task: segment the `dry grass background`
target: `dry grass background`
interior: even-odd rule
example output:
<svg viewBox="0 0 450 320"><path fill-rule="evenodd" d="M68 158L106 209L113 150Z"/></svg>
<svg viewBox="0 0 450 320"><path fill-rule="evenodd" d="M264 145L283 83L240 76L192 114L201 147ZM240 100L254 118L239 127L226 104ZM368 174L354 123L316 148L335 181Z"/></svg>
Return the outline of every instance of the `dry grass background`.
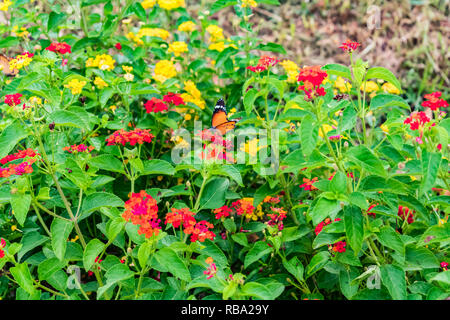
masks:
<svg viewBox="0 0 450 320"><path fill-rule="evenodd" d="M448 0L440 1L361 1L339 0L330 1L320 0L301 1L297 0L281 0L281 6L259 5L254 11L251 21L255 22L258 35L266 41L283 44L288 51L286 57L296 62L301 66L306 65L333 63L348 63L348 57L337 47L348 38L362 43L362 49L357 51L357 56L367 61L373 66L383 66L394 72L401 79L411 101L417 101L422 93L434 90L444 91L444 95L448 95L450 55L449 47L450 25ZM233 9L229 7L212 16L231 34L239 31L239 20L233 13ZM379 12L379 25L370 28L376 20ZM206 7L215 1L207 1Z"/></svg>

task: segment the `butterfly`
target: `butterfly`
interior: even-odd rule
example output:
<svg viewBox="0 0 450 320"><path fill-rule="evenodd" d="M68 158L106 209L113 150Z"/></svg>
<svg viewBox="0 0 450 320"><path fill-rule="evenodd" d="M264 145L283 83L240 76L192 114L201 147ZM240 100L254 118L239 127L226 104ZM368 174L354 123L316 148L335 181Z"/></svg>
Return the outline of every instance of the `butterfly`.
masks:
<svg viewBox="0 0 450 320"><path fill-rule="evenodd" d="M219 99L217 102L213 112L212 119L212 128L218 129L221 133L223 135L224 135L230 130L234 129L237 122L238 121L232 120L233 121L228 120L227 115L225 104L223 99Z"/></svg>
<svg viewBox="0 0 450 320"><path fill-rule="evenodd" d="M16 75L19 71L20 70L15 69L11 70L10 68L9 61L12 59L0 54L0 65L3 67L2 70L5 75L12 76Z"/></svg>

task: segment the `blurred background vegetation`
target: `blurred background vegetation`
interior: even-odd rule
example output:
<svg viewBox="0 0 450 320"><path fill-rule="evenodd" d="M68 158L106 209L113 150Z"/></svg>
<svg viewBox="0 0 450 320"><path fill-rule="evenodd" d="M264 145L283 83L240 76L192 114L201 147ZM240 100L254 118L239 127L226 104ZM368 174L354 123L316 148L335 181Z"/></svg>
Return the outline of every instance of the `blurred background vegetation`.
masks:
<svg viewBox="0 0 450 320"><path fill-rule="evenodd" d="M338 46L348 38L362 43L362 48L356 52L356 56L368 61L371 66L382 66L388 68L401 80L406 97L414 106L420 103L424 94L439 90L443 92L443 98L448 100L449 86L449 60L450 54L449 47L450 25L448 0L434 1L407 0L396 1L304 0L279 0L280 6L259 4L250 20L255 23L255 29L258 35L265 40L282 44L287 51L287 55L283 57L295 61L299 66L332 63L330 62L348 64L348 57ZM239 20L233 13L233 8L229 7L213 15L230 36L239 32ZM195 11L196 4L208 8L215 0L204 0L201 5L196 1L187 1L189 9Z"/></svg>

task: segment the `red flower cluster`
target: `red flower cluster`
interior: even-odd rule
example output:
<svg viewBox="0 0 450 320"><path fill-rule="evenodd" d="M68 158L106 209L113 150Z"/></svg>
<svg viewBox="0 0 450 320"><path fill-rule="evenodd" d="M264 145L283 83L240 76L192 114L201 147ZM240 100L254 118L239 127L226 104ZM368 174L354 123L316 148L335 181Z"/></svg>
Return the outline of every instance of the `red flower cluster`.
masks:
<svg viewBox="0 0 450 320"><path fill-rule="evenodd" d="M28 149L22 150L16 153L9 155L8 155L0 160L0 163L3 165L14 160L21 159L28 157L34 157L39 154L34 151L33 149L29 148Z"/></svg>
<svg viewBox="0 0 450 320"><path fill-rule="evenodd" d="M0 259L4 257L5 255L4 250L1 250L6 247L6 241L2 238L0 241Z"/></svg>
<svg viewBox="0 0 450 320"><path fill-rule="evenodd" d="M225 205L219 208L213 210L215 211L213 211L216 215L215 214L215 219L221 219L223 216L224 218L230 216L231 212L232 214L232 209L229 207Z"/></svg>
<svg viewBox="0 0 450 320"><path fill-rule="evenodd" d="M449 105L445 100L440 98L442 94L442 93L438 91L428 94L427 94L423 97L428 100L422 103L423 108L424 107L429 107L432 111L436 110L440 108L445 108Z"/></svg>
<svg viewBox="0 0 450 320"><path fill-rule="evenodd" d="M140 193L132 193L130 198L125 204L125 211L121 216L128 221L130 220L135 225L139 225L138 234L144 234L146 238L150 238L153 235L158 235L161 228L159 225L161 221L158 217L158 209L156 200L149 195L143 190L141 190Z"/></svg>
<svg viewBox="0 0 450 320"><path fill-rule="evenodd" d="M414 222L414 211L408 208L403 206L399 206L398 211L398 216L404 220L407 219L407 223L410 224Z"/></svg>
<svg viewBox="0 0 450 320"><path fill-rule="evenodd" d="M425 112L413 112L406 120L405 118L404 124L409 124L411 130L417 130L422 126L429 122L430 122L430 120L427 116Z"/></svg>
<svg viewBox="0 0 450 320"><path fill-rule="evenodd" d="M224 160L230 163L234 163L235 161L233 154L226 151L231 149L233 145L232 141L225 140L220 133L216 130L205 129L196 134L196 136L199 136L203 143L203 150L198 156L203 160Z"/></svg>
<svg viewBox="0 0 450 320"><path fill-rule="evenodd" d="M68 152L71 153L77 153L84 152L88 153L92 151L95 148L92 146L87 147L86 145L82 144L78 145L73 145L69 147L69 146L64 147L63 150Z"/></svg>
<svg viewBox="0 0 450 320"><path fill-rule="evenodd" d="M374 217L374 218L376 217L376 213L375 212L371 212L371 210L375 207L379 205L379 203L375 203L375 204L370 205L366 212L367 212L367 215L370 215Z"/></svg>
<svg viewBox="0 0 450 320"><path fill-rule="evenodd" d="M95 259L95 263L101 264L100 263L104 260L100 259L100 261L98 255ZM92 276L94 273L92 271L88 271L88 276ZM100 266L96 267L99 269L97 270L101 270Z"/></svg>
<svg viewBox="0 0 450 320"><path fill-rule="evenodd" d="M277 226L279 231L281 231L284 229L283 220L287 217L287 213L283 208L283 207L278 208L274 207L270 207L273 213L268 213L267 215L270 219L270 221L268 221L268 225L273 226Z"/></svg>
<svg viewBox="0 0 450 320"><path fill-rule="evenodd" d="M190 241L194 242L198 241L203 242L207 239L213 240L216 235L212 231L208 230L213 228L212 224L204 220L197 222L195 218L195 213L191 212L188 208L178 209L172 208L170 212L166 214L165 224L171 223L174 228L178 228L182 224L184 234L191 235Z"/></svg>
<svg viewBox="0 0 450 320"><path fill-rule="evenodd" d="M252 215L255 208L253 205L253 199L251 198L245 198L236 201L232 203L232 209L233 207L236 211L237 215Z"/></svg>
<svg viewBox="0 0 450 320"><path fill-rule="evenodd" d="M71 46L64 42L61 43L55 42L48 47L44 50L52 51L53 52L62 54L71 53Z"/></svg>
<svg viewBox="0 0 450 320"><path fill-rule="evenodd" d="M147 101L144 105L145 108L147 113L152 113L150 112L156 113L168 110L168 107L164 101L160 99L153 97L152 99Z"/></svg>
<svg viewBox="0 0 450 320"><path fill-rule="evenodd" d="M341 48L343 51L352 52L358 48L361 44L357 42L347 39L346 42L342 43L342 45L338 48Z"/></svg>
<svg viewBox="0 0 450 320"><path fill-rule="evenodd" d="M13 175L21 175L34 172L32 167L31 164L35 162L35 159L30 159L27 161L23 162L19 164L11 164L6 168L1 168L0 166L0 178L5 178L9 177Z"/></svg>
<svg viewBox="0 0 450 320"><path fill-rule="evenodd" d="M306 178L303 178L303 182L305 182L301 185L299 187L304 189L305 191L316 190L318 189L312 185L319 179L316 177L311 180Z"/></svg>
<svg viewBox="0 0 450 320"><path fill-rule="evenodd" d="M317 96L324 96L326 93L323 87L320 86L323 82L326 77L328 76L326 72L320 69L322 67L317 65L318 66L305 67L300 70L298 77L298 81L304 83L298 87L298 89L304 91L308 99L312 99Z"/></svg>
<svg viewBox="0 0 450 320"><path fill-rule="evenodd" d="M107 146L120 144L124 146L126 143L130 143L131 147L137 144L142 144L146 142L150 143L154 137L150 132L150 129L141 129L137 128L132 131L128 132L122 129L116 131L110 136L106 139L107 143Z"/></svg>
<svg viewBox="0 0 450 320"><path fill-rule="evenodd" d="M172 93L173 92L169 92L163 97L163 101L169 103L171 103L176 106L181 105L185 105L185 103L180 94Z"/></svg>
<svg viewBox="0 0 450 320"><path fill-rule="evenodd" d="M449 265L448 263L444 261L445 262L441 262L440 265L443 270L446 271L448 270L448 265Z"/></svg>
<svg viewBox="0 0 450 320"><path fill-rule="evenodd" d="M213 259L210 257L208 257L205 262L209 265L208 268L204 272L205 275L208 275L207 280L212 279L210 278L214 277L217 272L217 269L215 263L213 263Z"/></svg>
<svg viewBox="0 0 450 320"><path fill-rule="evenodd" d="M165 224L171 223L174 228L177 228L181 226L179 225L183 225L183 227L187 229L191 228L196 224L196 220L194 217L195 213L191 212L188 208L184 208L180 209L172 208L170 212L166 214L165 220Z"/></svg>
<svg viewBox="0 0 450 320"><path fill-rule="evenodd" d="M11 107L18 105L21 103L21 99L20 99L23 95L19 93L15 93L17 94L7 95L5 95L5 103L9 105Z"/></svg>
<svg viewBox="0 0 450 320"><path fill-rule="evenodd" d="M246 68L250 70L253 72L261 72L266 70L270 67L272 67L276 65L280 60L279 60L274 57L270 57L266 55L265 55L261 57L260 58L257 65L255 66L249 66Z"/></svg>
<svg viewBox="0 0 450 320"><path fill-rule="evenodd" d="M335 252L337 252L342 253L346 251L346 242L344 241L340 241L333 244L332 250Z"/></svg>
<svg viewBox="0 0 450 320"><path fill-rule="evenodd" d="M326 219L318 224L315 229L315 234L317 235L322 231L324 227L332 222L330 218L326 218ZM334 221L334 222L341 221L341 219L340 218L336 218Z"/></svg>

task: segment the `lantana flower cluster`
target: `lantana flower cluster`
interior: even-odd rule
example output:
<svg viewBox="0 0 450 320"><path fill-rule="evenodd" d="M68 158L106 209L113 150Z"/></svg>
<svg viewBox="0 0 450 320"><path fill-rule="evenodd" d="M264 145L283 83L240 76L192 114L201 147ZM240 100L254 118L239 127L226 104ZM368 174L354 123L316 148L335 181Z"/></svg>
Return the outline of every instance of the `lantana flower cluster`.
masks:
<svg viewBox="0 0 450 320"><path fill-rule="evenodd" d="M125 202L125 211L121 216L127 221L131 221L135 225L139 225L138 234L144 234L147 239L154 235L158 235L160 231L161 227L159 225L161 221L158 217L158 208L156 200L145 192L145 190L142 190L138 193L132 193L129 200Z"/></svg>
<svg viewBox="0 0 450 320"><path fill-rule="evenodd" d="M210 223L205 220L198 221L194 218L196 214L190 211L189 208L184 208L180 209L172 208L170 212L166 214L165 220L165 224L171 224L174 228L178 228L181 226L184 234L191 236L190 241L194 242L198 241L203 242L207 239L213 240L216 235L211 230L214 226Z"/></svg>
<svg viewBox="0 0 450 320"><path fill-rule="evenodd" d="M107 146L116 145L120 145L118 144L125 146L128 142L132 146L138 144L142 144L145 142L150 143L154 137L150 132L150 129L143 129L137 128L133 130L128 132L122 129L116 131L110 136L106 140Z"/></svg>

